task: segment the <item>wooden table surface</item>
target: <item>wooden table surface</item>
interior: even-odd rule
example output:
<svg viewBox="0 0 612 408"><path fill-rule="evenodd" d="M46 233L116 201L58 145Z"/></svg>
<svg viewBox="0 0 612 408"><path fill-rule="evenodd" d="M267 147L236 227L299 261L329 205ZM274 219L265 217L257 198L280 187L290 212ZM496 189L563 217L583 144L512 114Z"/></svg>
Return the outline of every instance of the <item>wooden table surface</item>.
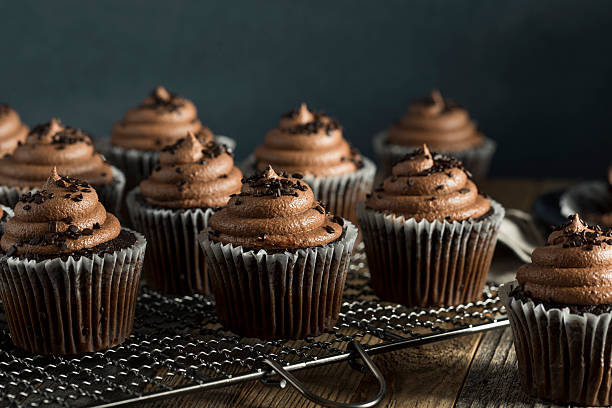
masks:
<svg viewBox="0 0 612 408"><path fill-rule="evenodd" d="M372 359L382 371L387 381L387 394L378 407L508 407L512 406L529 407L547 407L552 405L541 403L523 394L519 383L516 358L512 343L511 330L507 328L408 349L376 356ZM140 405L141 408L182 407L317 407L290 387L282 389L255 381L238 385ZM356 402L371 398L377 391L376 381L368 374L362 374L349 367L346 362L294 373L312 390L325 398L345 402ZM563 188L572 182L563 180L530 180L500 179L481 183L482 189L506 207L529 210L534 199L542 193Z"/></svg>

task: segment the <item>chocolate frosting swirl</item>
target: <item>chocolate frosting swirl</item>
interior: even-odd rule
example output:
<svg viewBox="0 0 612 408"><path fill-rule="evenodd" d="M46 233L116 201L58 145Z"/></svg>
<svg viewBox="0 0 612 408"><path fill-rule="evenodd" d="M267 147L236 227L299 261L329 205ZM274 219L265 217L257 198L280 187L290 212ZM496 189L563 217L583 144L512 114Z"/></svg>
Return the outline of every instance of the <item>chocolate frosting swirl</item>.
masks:
<svg viewBox="0 0 612 408"><path fill-rule="evenodd" d="M190 131L197 134L199 138L208 141L213 140L213 134L207 127L203 126L197 116L197 110L194 104L183 97L167 91L164 87L158 86L143 100L139 106L128 110L121 121L114 123L112 131L111 144L127 149L133 149L149 151L157 151L163 147L174 143Z"/></svg>
<svg viewBox="0 0 612 408"><path fill-rule="evenodd" d="M47 181L39 192L24 194L15 207L14 216L6 223L5 232L0 241L0 246L9 256L20 255L53 255L68 254L107 242L117 237L121 229L119 222L115 216L107 212L98 199L96 191L88 183L72 178L59 176L54 167Z"/></svg>
<svg viewBox="0 0 612 408"><path fill-rule="evenodd" d="M13 152L18 145L19 142L25 141L28 131L28 127L24 125L16 111L6 104L0 104L0 157Z"/></svg>
<svg viewBox="0 0 612 408"><path fill-rule="evenodd" d="M177 208L190 208L199 207L212 208L226 205L230 195L240 192L242 174L238 168L234 166L233 155L231 149L214 141L205 142L200 140L190 131L186 137L178 140L175 144L165 147L160 154L160 165L155 168L151 176L140 183L140 192L150 204L164 207Z"/></svg>
<svg viewBox="0 0 612 408"><path fill-rule="evenodd" d="M391 126L388 131L388 142L394 144L408 146L417 146L427 143L431 148L445 151L462 150L483 144L484 137L477 129L466 110L449 100L445 100L438 91L434 90L429 98L418 101L409 106L407 113L401 118L399 122Z"/></svg>
<svg viewBox="0 0 612 408"><path fill-rule="evenodd" d="M279 170L291 173L311 174L315 176L334 176L353 172L362 166L359 153L343 138L342 129L338 122L324 114L309 111L305 104L302 104L299 109L291 111L283 115L277 128L270 130L266 136L264 144L257 147L255 151L255 156L258 171L263 171L270 165Z"/></svg>
<svg viewBox="0 0 612 408"><path fill-rule="evenodd" d="M543 300L550 300L557 303L572 305L589 305L612 304L612 231L604 232L598 226L590 227L580 219L578 215L574 214L568 223L560 227L550 235L545 246L536 248L532 254L532 263L521 266L517 273L517 280L522 286L524 291L529 293L532 298Z"/></svg>
<svg viewBox="0 0 612 408"><path fill-rule="evenodd" d="M65 126L57 119L53 118L50 122L34 127L29 133L25 142L17 147L13 154L0 159L0 184L14 187L33 188L44 183L51 169L56 165L59 172L70 177L75 177L97 186L109 183L113 180L112 168L101 155L95 152L91 138L80 130Z"/></svg>
<svg viewBox="0 0 612 408"><path fill-rule="evenodd" d="M439 220L452 221L460 221L485 215L490 209L490 201L480 194L469 174L456 159L436 153L431 153L425 144L423 147L408 155L393 167L392 176L384 180L383 184L366 200L366 206L375 210L401 215L407 218L414 218L418 221L425 219L429 221Z"/></svg>
<svg viewBox="0 0 612 408"><path fill-rule="evenodd" d="M313 191L298 178L280 176L269 166L267 170L255 176L244 180L241 193L232 197L226 207L213 214L209 220L211 240L245 248L284 249L295 249L319 246L332 242L341 236L343 219L327 215L322 205L314 199Z"/></svg>

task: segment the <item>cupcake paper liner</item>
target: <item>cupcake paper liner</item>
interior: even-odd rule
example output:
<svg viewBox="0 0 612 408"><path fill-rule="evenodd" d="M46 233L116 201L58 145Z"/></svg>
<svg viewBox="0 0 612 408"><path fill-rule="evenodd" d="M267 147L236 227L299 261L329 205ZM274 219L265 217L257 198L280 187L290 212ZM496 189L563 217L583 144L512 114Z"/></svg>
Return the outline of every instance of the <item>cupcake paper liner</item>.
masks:
<svg viewBox="0 0 612 408"><path fill-rule="evenodd" d="M131 231L136 237L136 242L131 246L103 256L95 254L90 258L82 257L75 259L71 256L65 261L59 258L39 261L4 256L0 261L0 294L5 310L12 341L16 346L36 354L76 354L107 349L122 343L130 335L133 325L136 299L138 294L140 273L147 243L141 234Z"/></svg>
<svg viewBox="0 0 612 408"><path fill-rule="evenodd" d="M346 220L341 237L334 242L323 246L269 254L266 250L245 250L241 247L210 241L207 230L200 233L200 242L207 258L211 287L216 299L217 314L222 325L233 332L248 337L255 337L263 339L278 338L300 339L309 336L316 336L332 328L336 322L341 308L343 291L351 255L357 235L357 228Z"/></svg>
<svg viewBox="0 0 612 408"><path fill-rule="evenodd" d="M6 221L14 215L13 210L10 208L6 206L0 204L0 208L3 210L3 214L7 215L5 216L0 217L0 237L4 234L5 226Z"/></svg>
<svg viewBox="0 0 612 408"><path fill-rule="evenodd" d="M121 205L121 201L126 181L124 174L117 168L112 165L113 179L110 183L100 186L94 186L101 202L108 211L116 214ZM12 208L18 203L21 196L25 193L29 191L35 192L39 190L38 188L28 188L4 186L0 186L0 204L8 206Z"/></svg>
<svg viewBox="0 0 612 408"><path fill-rule="evenodd" d="M562 215L567 216L577 213L589 223L601 224L601 215L612 212L612 191L608 182L604 181L592 181L579 184L568 189L560 198L560 207Z"/></svg>
<svg viewBox="0 0 612 408"><path fill-rule="evenodd" d="M159 161L159 151L145 151L133 149L125 149L121 147L111 145L109 140L105 140L97 143L98 150L102 152L108 161L123 171L127 177L127 185L126 189L129 191L136 187L141 181L149 176ZM215 135L215 140L220 143L225 144L235 150L236 142L227 136Z"/></svg>
<svg viewBox="0 0 612 408"><path fill-rule="evenodd" d="M476 180L481 180L485 178L488 172L492 158L496 149L496 143L491 139L485 138L483 144L469 149L454 151L436 151L456 158L462 161L466 169L468 169ZM382 131L375 135L373 139L373 147L380 165L378 178L381 180L391 175L392 165L401 160L406 154L410 153L420 146L411 147L387 143L387 131Z"/></svg>
<svg viewBox="0 0 612 408"><path fill-rule="evenodd" d="M381 300L403 304L407 306L432 306L460 304L479 299L485 284L495 247L498 233L505 211L499 203L490 200L493 212L478 220L466 220L459 222L416 220L384 213L366 208L363 202L357 208L370 271L372 288Z"/></svg>
<svg viewBox="0 0 612 408"><path fill-rule="evenodd" d="M198 235L202 230L206 230L208 217L215 211L211 209L165 209L154 207L140 201L140 190L136 188L128 193L127 200L130 216L135 228L143 233L148 241L148 250L144 265L144 272L147 285L154 289L167 294L180 295L187 295L198 293L206 295L210 294L209 282L206 270L206 260L198 242Z"/></svg>
<svg viewBox="0 0 612 408"><path fill-rule="evenodd" d="M337 216L349 219L352 223L357 224L358 220L355 208L358 203L364 201L366 195L372 191L376 167L374 163L368 158L362 157L363 163L363 167L351 173L342 175L326 177L315 177L311 175L304 175L302 180L311 187L316 198L323 203L326 210ZM255 157L251 155L241 163L240 167L245 175L251 175L255 173Z"/></svg>
<svg viewBox="0 0 612 408"><path fill-rule="evenodd" d="M582 315L570 313L568 308L546 310L542 304L537 305L532 301L526 302L510 297L510 292L519 284L515 281L503 286L500 294L505 304L512 329L522 388L530 395L563 404L574 403L584 405L612 405L612 312L596 315L589 313Z"/></svg>

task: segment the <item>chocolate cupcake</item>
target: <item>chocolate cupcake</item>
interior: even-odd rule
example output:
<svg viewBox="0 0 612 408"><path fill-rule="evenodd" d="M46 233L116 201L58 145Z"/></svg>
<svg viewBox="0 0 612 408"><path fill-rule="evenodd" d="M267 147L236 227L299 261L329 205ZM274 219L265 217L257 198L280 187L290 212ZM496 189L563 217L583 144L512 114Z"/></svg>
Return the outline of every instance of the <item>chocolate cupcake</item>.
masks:
<svg viewBox="0 0 612 408"><path fill-rule="evenodd" d="M517 271L517 281L503 286L501 294L507 310L512 329L522 388L530 395L562 404L612 405L612 361L610 357L612 338L608 335L612 330L612 279L609 274L612 267L612 231L604 232L598 227L589 227L575 213L568 223L555 230L549 237L545 246L537 248L532 252L532 263L524 265Z"/></svg>
<svg viewBox="0 0 612 408"><path fill-rule="evenodd" d="M159 153L163 147L170 145L185 137L188 132L192 132L205 143L214 139L232 149L236 146L233 140L223 136L214 136L210 130L199 121L195 105L188 99L168 91L164 87L158 86L142 101L140 105L127 111L122 119L113 125L110 145L104 145L103 150L109 161L122 170L128 176L127 185L128 191L137 186L139 182L148 177L159 161Z"/></svg>
<svg viewBox="0 0 612 408"><path fill-rule="evenodd" d="M175 144L165 147L160 153L160 163L153 171L150 177L142 181L139 187L128 193L127 202L132 221L136 229L144 233L149 243L148 255L145 259L145 275L147 284L158 291L178 295L184 295L196 293L210 294L206 265L204 255L199 246L197 237L201 231L207 229L207 219L214 209L226 205L230 196L240 192L242 173L234 164L232 154L225 145L221 145L214 141L201 141L190 131L186 138L179 139Z"/></svg>
<svg viewBox="0 0 612 408"><path fill-rule="evenodd" d="M373 142L375 151L381 166L380 170L383 177L388 177L391 173L391 168L393 164L415 149L425 144L435 150L456 158L473 174L476 179L483 179L488 171L491 159L495 151L496 145L494 141L486 137L479 131L466 110L448 99L444 99L438 91L434 90L429 98L417 101L410 105L407 112L398 123L394 124L387 130L376 135Z"/></svg>
<svg viewBox="0 0 612 408"><path fill-rule="evenodd" d="M119 208L125 184L125 177L121 171L107 163L102 155L95 151L91 138L81 130L64 125L57 119L53 118L50 122L36 126L29 133L24 143L20 143L13 153L7 155L0 159L0 203L12 207L16 205L22 195L28 191L35 190L44 183L53 167L57 167L59 173L86 181L96 189L103 205L111 211L115 211Z"/></svg>
<svg viewBox="0 0 612 408"><path fill-rule="evenodd" d="M13 152L18 145L20 143L24 142L28 133L28 127L22 123L20 118L16 111L6 104L0 104L0 157L2 157Z"/></svg>
<svg viewBox="0 0 612 408"><path fill-rule="evenodd" d="M312 189L317 199L323 202L332 213L347 218L356 224L355 204L364 200L366 195L371 189L376 168L370 160L362 156L343 138L342 129L338 121L322 113L309 111L304 103L299 108L282 115L278 128L273 129L266 135L264 144L257 147L253 155L242 164L244 174L251 174L255 171L263 171L270 165L278 171L302 175L304 180Z"/></svg>
<svg viewBox="0 0 612 408"><path fill-rule="evenodd" d="M391 176L363 203L358 206L357 210L371 274L371 283L375 292L382 300L400 303L410 306L427 306L454 305L476 300L480 297L486 281L504 211L501 205L481 194L459 160L437 153L431 153L425 145L407 156L393 167Z"/></svg>
<svg viewBox="0 0 612 408"><path fill-rule="evenodd" d="M279 176L270 167L264 172L244 180L241 193L231 198L227 206L213 214L208 221L209 229L200 235L200 242L206 255L212 291L215 295L218 316L224 327L242 336L264 338L301 338L318 335L332 328L337 320L341 305L342 294L357 230L353 224L341 218L331 216L315 198L311 189L301 179Z"/></svg>
<svg viewBox="0 0 612 408"><path fill-rule="evenodd" d="M132 330L135 306L146 242L142 235L121 227L116 217L106 211L98 199L95 189L87 183L73 178L59 176L54 168L46 183L35 193L25 193L14 208L15 216L7 221L0 245L5 254L0 259L0 294L5 310L12 341L16 346L37 354L74 354L107 349L123 342Z"/></svg>

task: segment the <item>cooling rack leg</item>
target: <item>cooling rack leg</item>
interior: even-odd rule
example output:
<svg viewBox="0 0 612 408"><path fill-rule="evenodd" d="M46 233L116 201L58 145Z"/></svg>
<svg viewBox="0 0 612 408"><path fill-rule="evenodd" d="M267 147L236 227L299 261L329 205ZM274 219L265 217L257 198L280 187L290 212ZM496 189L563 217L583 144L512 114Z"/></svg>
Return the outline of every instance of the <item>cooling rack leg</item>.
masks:
<svg viewBox="0 0 612 408"><path fill-rule="evenodd" d="M326 399L315 394L311 391L300 381L292 374L286 370L279 364L272 360L267 359L263 361L266 364L284 380L304 396L310 400L320 405L328 407L353 408L365 408L374 406L380 402L386 393L386 382L381 372L358 341L353 340L349 345L355 354L354 358L358 357L364 362L364 366L368 369L377 380L379 384L379 390L375 397L367 401L355 403L342 403Z"/></svg>

